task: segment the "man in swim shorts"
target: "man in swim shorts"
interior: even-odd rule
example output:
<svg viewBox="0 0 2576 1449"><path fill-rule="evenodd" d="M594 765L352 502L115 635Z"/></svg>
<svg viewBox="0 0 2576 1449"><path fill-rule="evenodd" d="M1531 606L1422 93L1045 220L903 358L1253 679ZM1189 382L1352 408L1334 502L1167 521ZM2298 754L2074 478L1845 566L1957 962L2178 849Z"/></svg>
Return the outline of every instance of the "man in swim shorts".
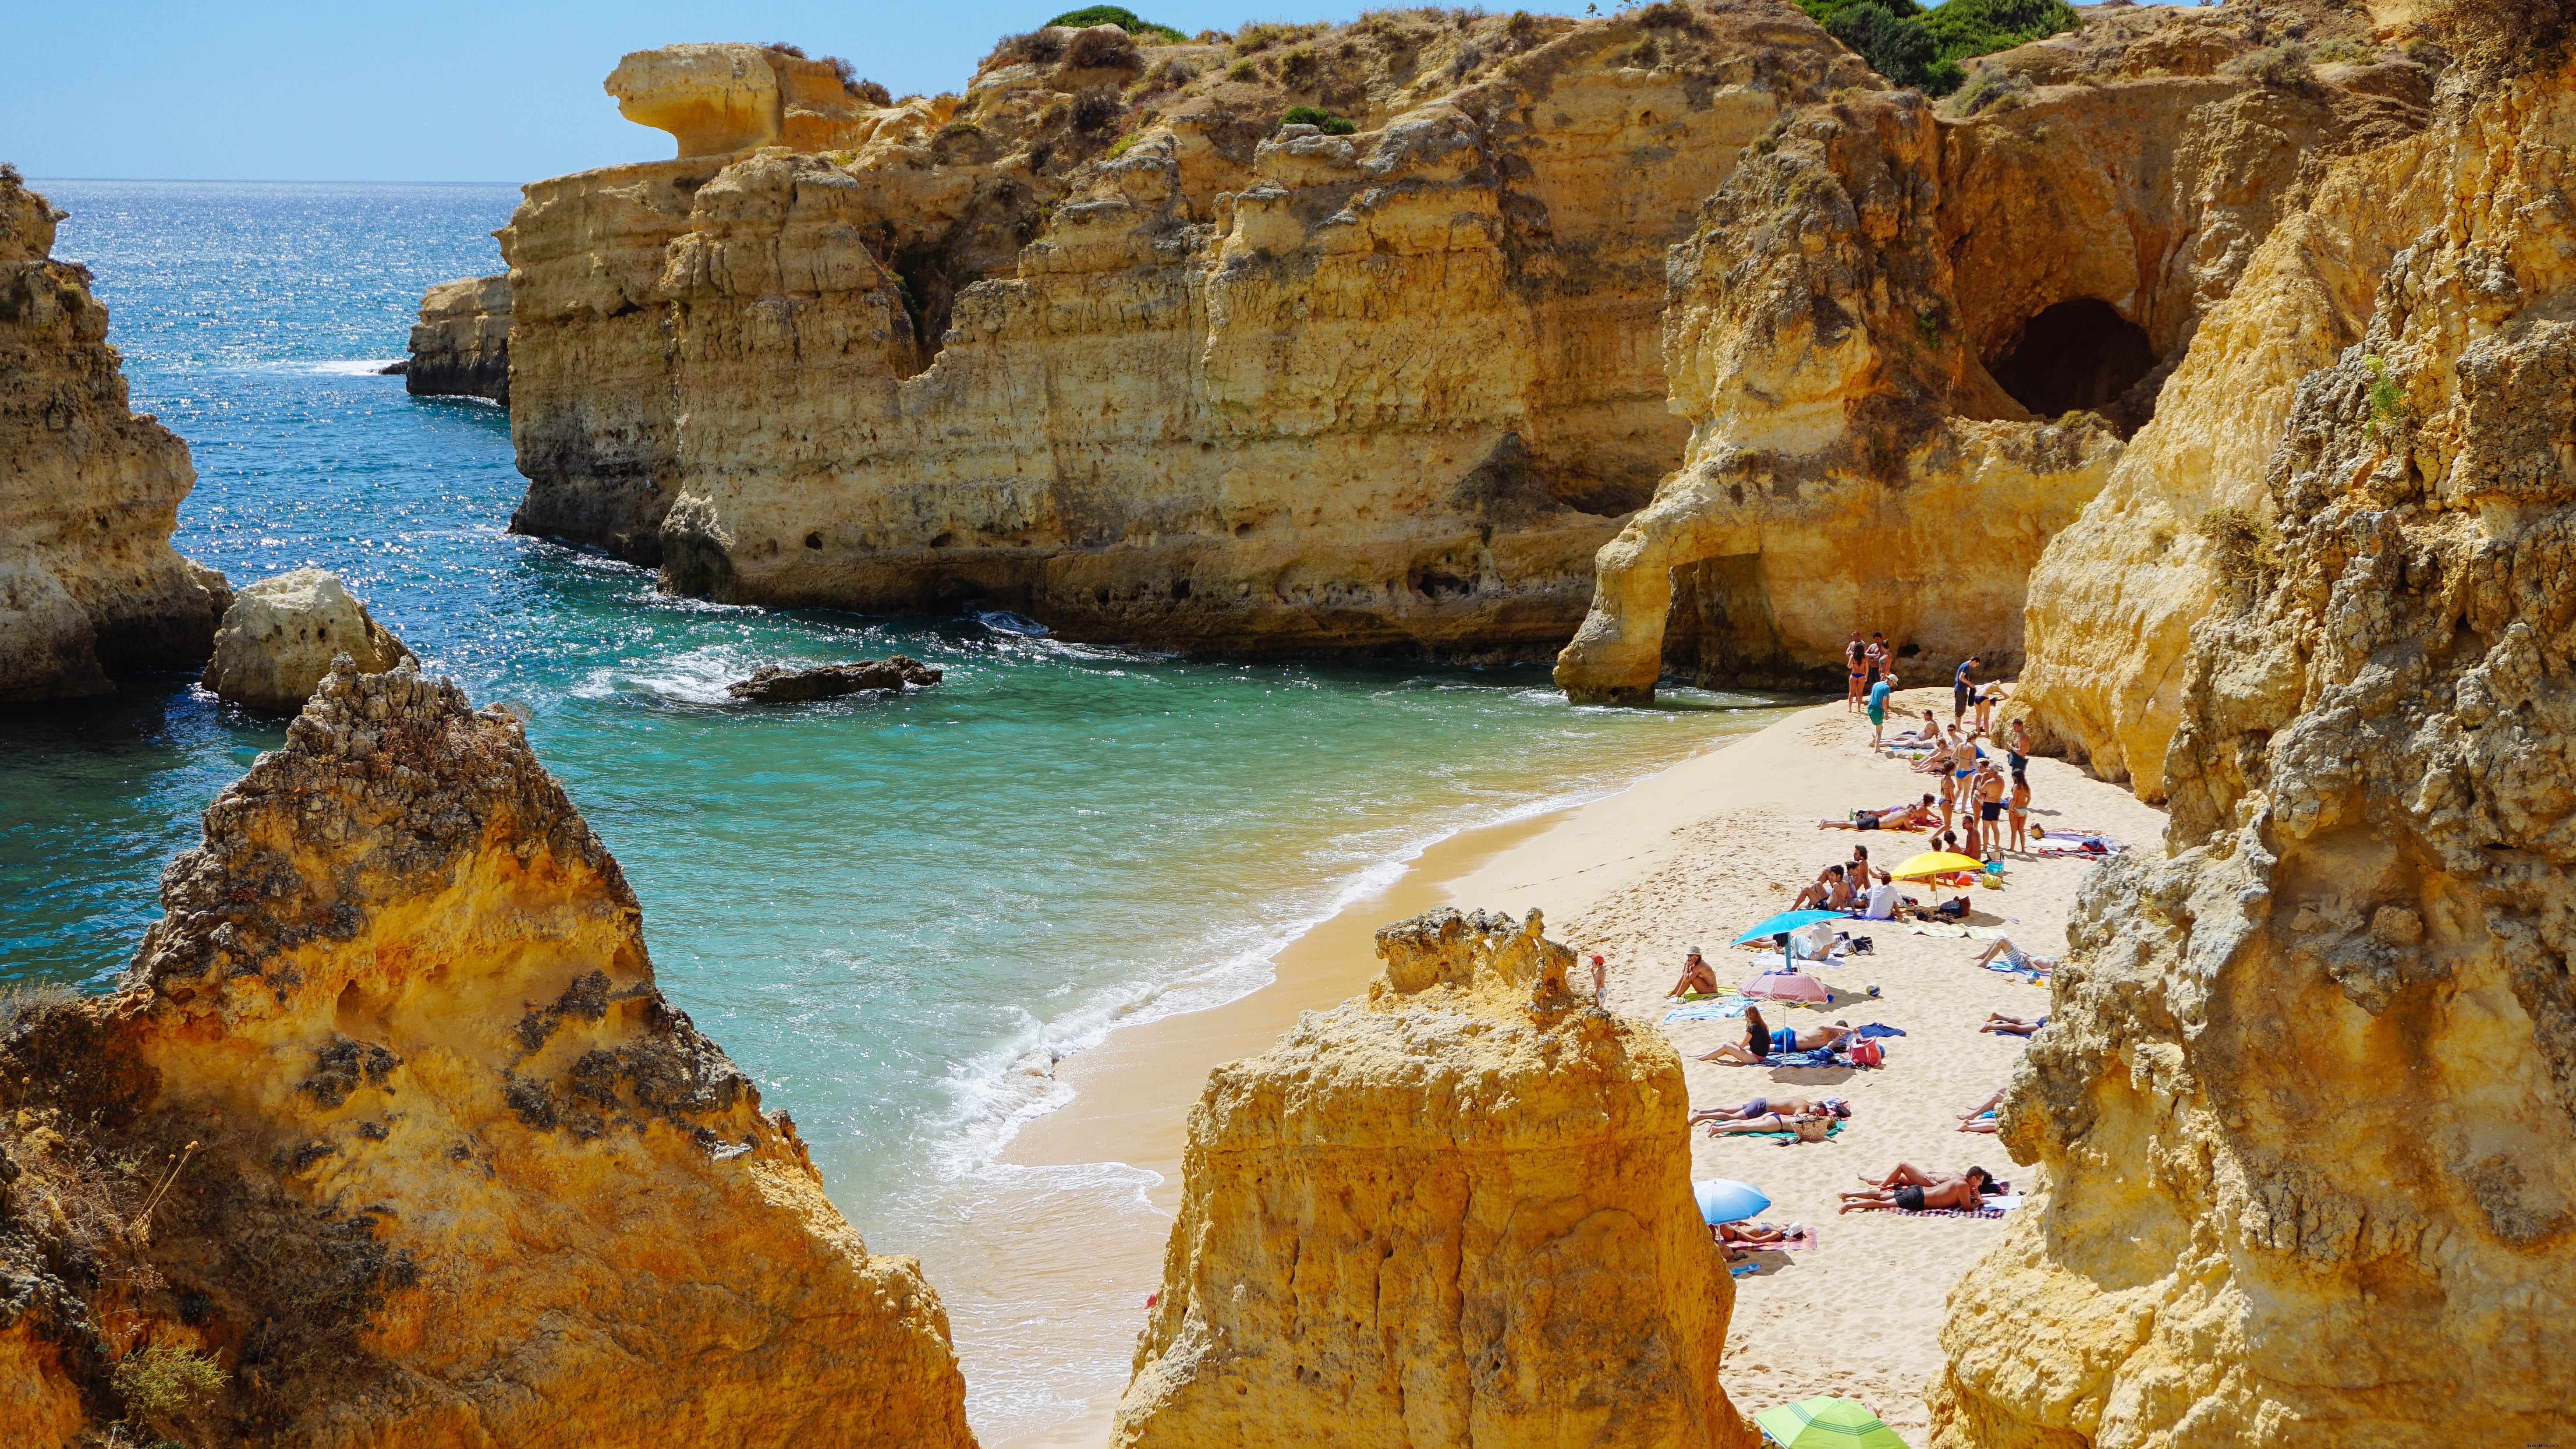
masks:
<svg viewBox="0 0 2576 1449"><path fill-rule="evenodd" d="M1964 717L1967 713L1974 689L1973 674L1980 661L1976 656L1970 656L1961 662L1954 675L1954 723Z"/></svg>
<svg viewBox="0 0 2576 1449"><path fill-rule="evenodd" d="M1979 859L1994 860L2001 854L2001 822L2004 812L2005 777L1991 760L1980 764L1976 778L1979 818L1982 823L1981 838L1985 850Z"/></svg>
<svg viewBox="0 0 2576 1449"><path fill-rule="evenodd" d="M1873 726L1873 747L1882 744L1887 702L1895 686L1893 675L1877 680L1868 686L1867 697L1867 714Z"/></svg>
<svg viewBox="0 0 2576 1449"><path fill-rule="evenodd" d="M1841 1211L1878 1210L1923 1211L1929 1209L1975 1209L1983 1206L1983 1195L1992 1185L1991 1176L1982 1167L1970 1166L1963 1175L1931 1174L1902 1162L1887 1178L1877 1181L1866 1191L1841 1193Z"/></svg>

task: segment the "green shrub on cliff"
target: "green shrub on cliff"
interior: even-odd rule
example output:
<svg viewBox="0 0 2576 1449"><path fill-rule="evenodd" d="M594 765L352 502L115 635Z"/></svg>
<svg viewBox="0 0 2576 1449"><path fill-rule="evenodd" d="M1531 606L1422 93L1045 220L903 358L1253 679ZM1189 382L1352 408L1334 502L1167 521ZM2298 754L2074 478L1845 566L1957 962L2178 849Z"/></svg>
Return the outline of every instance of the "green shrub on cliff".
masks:
<svg viewBox="0 0 2576 1449"><path fill-rule="evenodd" d="M1289 108L1281 117L1280 125L1312 124L1319 127L1325 134L1336 135L1352 134L1357 130L1356 123L1349 119L1312 106L1298 105Z"/></svg>
<svg viewBox="0 0 2576 1449"><path fill-rule="evenodd" d="M1801 9L1890 81L1938 96L1956 91L1966 77L1960 62L2081 27L2081 16L2064 0L1951 0L1927 11L1913 0L1798 0Z"/></svg>
<svg viewBox="0 0 2576 1449"><path fill-rule="evenodd" d="M1112 5L1092 5L1062 13L1045 23L1050 27L1086 28L1103 24L1117 25L1132 36L1164 44L1182 44L1188 38L1175 28L1156 22L1145 21L1124 7Z"/></svg>

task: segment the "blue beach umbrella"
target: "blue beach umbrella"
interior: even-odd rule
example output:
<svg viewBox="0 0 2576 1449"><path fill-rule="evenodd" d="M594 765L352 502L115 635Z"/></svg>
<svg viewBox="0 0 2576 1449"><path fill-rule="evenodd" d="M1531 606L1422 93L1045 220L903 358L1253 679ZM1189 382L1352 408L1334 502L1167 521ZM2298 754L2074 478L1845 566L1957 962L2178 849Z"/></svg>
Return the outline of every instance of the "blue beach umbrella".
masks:
<svg viewBox="0 0 2576 1449"><path fill-rule="evenodd" d="M1741 1221L1762 1212L1772 1204L1767 1195L1752 1185L1735 1180L1714 1179L1693 1182L1694 1193L1705 1222L1712 1225Z"/></svg>
<svg viewBox="0 0 2576 1449"><path fill-rule="evenodd" d="M1745 944L1787 932L1818 921L1845 919L1842 912L1822 910L1801 910L1781 913L1753 927L1737 938L1735 944Z"/></svg>

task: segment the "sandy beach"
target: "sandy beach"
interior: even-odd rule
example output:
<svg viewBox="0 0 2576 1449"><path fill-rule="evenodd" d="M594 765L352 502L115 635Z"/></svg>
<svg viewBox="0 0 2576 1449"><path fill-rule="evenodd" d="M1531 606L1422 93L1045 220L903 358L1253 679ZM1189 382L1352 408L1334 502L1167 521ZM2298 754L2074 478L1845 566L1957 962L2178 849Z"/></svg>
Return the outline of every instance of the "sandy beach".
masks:
<svg viewBox="0 0 2576 1449"><path fill-rule="evenodd" d="M1122 1161L1162 1173L1154 1205L1174 1209L1187 1112L1212 1065L1262 1050L1300 1011L1325 1008L1355 993L1377 969L1370 942L1377 927L1436 906L1544 912L1550 936L1608 959L1611 1006L1659 1022L1685 950L1699 944L1728 986L1753 972L1749 950L1726 945L1863 842L1883 865L1922 849L1921 834L1819 830L1816 821L1906 799L1929 779L1869 750L1868 722L1838 702L1803 711L1584 807L1443 842L1383 893L1356 903L1281 953L1276 984L1230 1005L1126 1031L1062 1068L1078 1099L1026 1129L1007 1156L1028 1165ZM1694 1175L1751 1181L1774 1199L1767 1220L1817 1228L1814 1250L1758 1255L1759 1270L1740 1281L1724 1382L1745 1411L1821 1392L1860 1397L1912 1443L1924 1443L1929 1422L1920 1393L1940 1362L1937 1332L1948 1290L1992 1242L2001 1221L1836 1213L1837 1193L1902 1161L1953 1172L1974 1162L2031 1189L1992 1137L1958 1132L1959 1119L2006 1081L2024 1041L1976 1030L1990 1011L2034 1017L2046 1011L2046 988L1972 966L1985 941L1913 934L1891 922L1854 925L1877 949L1818 973L1835 990L1833 1006L1765 1009L1775 1027L1843 1019L1897 1027L1880 1070L1756 1068L1686 1061L1694 1108L1797 1093L1843 1096L1853 1118L1826 1144L1694 1135ZM2066 914L2090 861L2007 857L2005 889L1975 891L1972 924L1997 928L2035 956L2062 952ZM2031 761L2032 827L2086 828L2137 846L2159 839L2163 814L2057 760ZM1159 1277L1162 1237L1106 1243L1079 1271L1098 1278L1101 1301L1122 1309L1106 1332L1130 1333ZM1088 1446L1104 1442L1114 1390L1073 1421L1013 1445ZM1666 1025L1687 1060L1741 1034L1740 1020ZM1948 690L1921 689L1896 697L1889 728L1932 707L1947 719Z"/></svg>

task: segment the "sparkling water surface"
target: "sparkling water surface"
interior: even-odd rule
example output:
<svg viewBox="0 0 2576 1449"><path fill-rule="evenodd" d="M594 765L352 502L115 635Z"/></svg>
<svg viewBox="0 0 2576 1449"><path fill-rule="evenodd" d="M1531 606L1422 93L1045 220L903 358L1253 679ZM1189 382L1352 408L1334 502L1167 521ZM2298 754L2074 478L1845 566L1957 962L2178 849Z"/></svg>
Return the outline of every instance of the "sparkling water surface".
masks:
<svg viewBox="0 0 2576 1449"><path fill-rule="evenodd" d="M243 582L307 564L336 569L432 671L453 674L477 701L524 706L534 746L627 870L662 984L801 1127L836 1199L877 1251L916 1253L949 1301L977 1427L989 1443L1043 1427L1126 1377L1130 1304L1111 1333L1066 1334L1105 1305L1051 1300L1043 1264L994 1263L1032 1241L995 1224L1041 1218L1076 1253L1090 1224L1135 1223L1150 1174L1114 1165L1051 1172L993 1164L1014 1123L1059 1103L1042 1065L1121 1024L1221 1002L1263 983L1276 948L1445 834L1590 798L1773 718L1772 699L1681 690L1654 710L1570 709L1538 669L1244 665L1179 660L996 632L972 621L722 606L656 595L647 571L503 531L520 491L503 410L474 400L416 400L371 368L399 355L425 286L501 268L490 236L517 200L507 187L55 181L33 183L66 211L56 255L91 264L135 398L191 443L200 482L181 512L180 549ZM158 871L197 839L200 809L285 732L169 674L128 677L108 702L0 714L0 981L106 982L157 914ZM913 696L754 710L723 706L722 684L767 663L877 656L896 650L944 667L946 684Z"/></svg>

